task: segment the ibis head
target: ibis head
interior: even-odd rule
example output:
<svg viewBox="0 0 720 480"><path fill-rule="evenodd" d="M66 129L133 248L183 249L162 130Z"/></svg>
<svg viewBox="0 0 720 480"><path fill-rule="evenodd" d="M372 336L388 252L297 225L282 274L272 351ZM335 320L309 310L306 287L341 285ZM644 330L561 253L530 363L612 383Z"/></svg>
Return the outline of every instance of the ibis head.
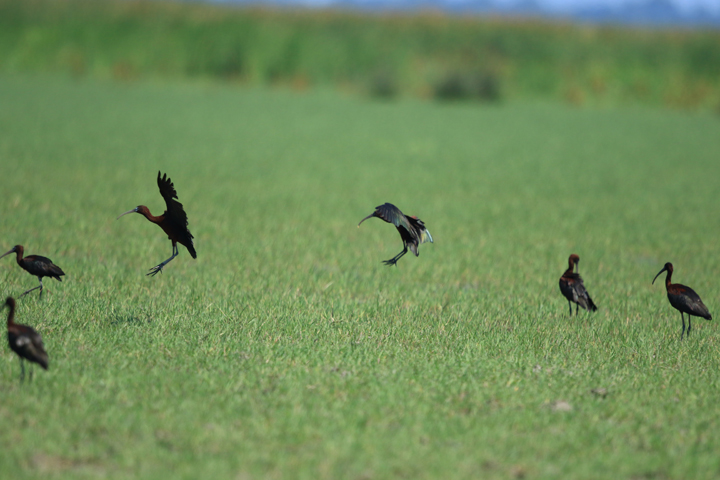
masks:
<svg viewBox="0 0 720 480"><path fill-rule="evenodd" d="M652 284L654 284L654 282L660 274L666 271L667 271L670 276L672 275L673 271L673 267L672 263L668 262L667 262L654 278Z"/></svg>
<svg viewBox="0 0 720 480"><path fill-rule="evenodd" d="M118 216L119 217L114 220L116 220L123 216L123 215L127 215L129 213L138 213L142 215L148 214L150 213L150 209L149 209L144 205L138 205L138 206Z"/></svg>
<svg viewBox="0 0 720 480"><path fill-rule="evenodd" d="M22 245L16 245L7 252L1 255L0 254L0 258L1 258L12 253L19 252L22 258L23 251L24 249Z"/></svg>

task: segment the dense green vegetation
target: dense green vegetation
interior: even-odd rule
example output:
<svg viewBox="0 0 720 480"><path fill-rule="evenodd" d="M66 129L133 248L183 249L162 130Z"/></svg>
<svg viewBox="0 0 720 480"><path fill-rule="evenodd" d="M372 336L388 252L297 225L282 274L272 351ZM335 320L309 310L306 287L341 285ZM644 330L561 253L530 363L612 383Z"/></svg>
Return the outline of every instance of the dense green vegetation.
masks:
<svg viewBox="0 0 720 480"><path fill-rule="evenodd" d="M51 293L19 300L18 320L40 330L51 357L49 372L36 370L34 383L18 383L18 361L5 345L0 356L0 469L16 478L629 478L716 478L720 472L715 401L720 379L720 335L715 321L696 320L691 339L680 342L680 317L668 304L662 284L649 284L666 260L675 263L675 279L696 289L715 316L720 315L720 261L717 256L720 124L712 115L649 110L604 111L533 105L478 106L411 101L386 104L319 91L303 94L202 84L164 86L20 76L0 76L1 250L21 242L29 252L49 256L68 273L63 282L45 281ZM154 181L158 169L169 173L186 208L199 255L193 261L185 250L155 279L143 274L170 254L170 243L159 229L138 215L115 216L141 203L158 213L165 208ZM390 269L380 263L401 250L396 230L379 220L356 223L386 200L423 219L436 240ZM569 318L557 284L571 251L581 255L580 269L600 311ZM0 264L0 294L16 296L37 282L7 257Z"/></svg>
<svg viewBox="0 0 720 480"><path fill-rule="evenodd" d="M412 15L369 15L328 11L308 11L241 9L222 6L146 1L36 0L0 0L0 72L64 72L77 77L89 76L129 81L140 78L209 78L254 85L281 84L301 90L320 85L331 85L343 90L383 96L404 96L494 100L505 98L553 98L577 104L626 104L630 102L688 108L700 107L714 109L720 105L720 33L713 31L637 30L615 27L581 26L560 23L479 18L455 18L435 13Z"/></svg>

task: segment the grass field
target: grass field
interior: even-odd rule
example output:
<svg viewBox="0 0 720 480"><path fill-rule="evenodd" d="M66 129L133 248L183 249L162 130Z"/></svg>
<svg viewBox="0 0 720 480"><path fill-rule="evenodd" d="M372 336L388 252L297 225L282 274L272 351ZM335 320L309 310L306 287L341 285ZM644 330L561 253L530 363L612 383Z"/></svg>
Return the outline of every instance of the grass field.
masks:
<svg viewBox="0 0 720 480"><path fill-rule="evenodd" d="M666 260L675 263L675 281L694 287L714 315L719 315L720 122L716 116L647 109L582 110L546 104L450 105L411 101L376 103L320 91L302 95L282 90L233 89L203 84L113 84L42 77L0 76L0 250L24 243L27 252L49 256L68 273L63 282L45 280L51 294L21 298L17 320L40 330L51 358L49 372L36 369L34 382L20 384L18 360L5 345L0 356L0 469L16 478L487 478L700 479L720 476L717 397L720 375L720 335L715 321L696 320L691 338L681 343L679 314L669 306L662 283L649 284ZM199 257L193 261L185 249L157 278L145 277L146 270L171 255L171 244L159 229L138 215L115 216L142 203L157 215L165 208L154 181L158 170L169 173L185 206ZM357 222L386 200L423 219L435 240L390 269L380 263L402 249L396 229L374 218L357 229ZM580 271L600 311L569 318L557 283L572 252L580 254ZM0 294L15 296L38 283L8 258L0 260Z"/></svg>

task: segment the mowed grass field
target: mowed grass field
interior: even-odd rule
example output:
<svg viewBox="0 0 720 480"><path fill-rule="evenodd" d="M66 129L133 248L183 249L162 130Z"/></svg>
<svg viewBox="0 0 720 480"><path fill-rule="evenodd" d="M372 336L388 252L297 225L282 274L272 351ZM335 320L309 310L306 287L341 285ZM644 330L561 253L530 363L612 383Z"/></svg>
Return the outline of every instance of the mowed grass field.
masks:
<svg viewBox="0 0 720 480"><path fill-rule="evenodd" d="M720 326L695 318L690 339L680 342L680 314L669 306L662 281L650 282L667 260L675 265L675 281L694 287L716 318L720 315L720 160L720 121L717 116L646 109L585 110L546 104L443 104L409 101L381 103L324 92L238 89L201 84L116 84L43 77L0 77L0 250L22 243L28 254L46 255L67 272L62 284L49 279L41 302L34 293L20 299L16 320L39 329L51 359L48 373L36 368L33 382L18 383L19 361L5 344L0 355L0 469L16 478L590 478L667 479L712 478L720 475L719 439ZM156 185L157 170L169 173L187 212L199 257L193 261L185 249L154 279L144 274L171 254L171 244L159 228L138 215L116 216L142 203L157 215L166 208ZM380 262L400 252L402 242L394 227L376 219L355 225L386 200L423 219L435 240L390 269ZM600 311L571 317L557 285L570 253L580 254L580 272ZM17 296L38 282L8 257L0 260L0 294Z"/></svg>

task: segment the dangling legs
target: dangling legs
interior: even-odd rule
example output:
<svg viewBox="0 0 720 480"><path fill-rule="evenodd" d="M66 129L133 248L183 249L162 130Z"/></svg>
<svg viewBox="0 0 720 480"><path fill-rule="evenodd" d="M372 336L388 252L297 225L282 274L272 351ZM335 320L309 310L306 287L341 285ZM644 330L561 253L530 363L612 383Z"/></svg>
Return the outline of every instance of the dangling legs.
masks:
<svg viewBox="0 0 720 480"><path fill-rule="evenodd" d="M166 265L178 255L178 251L177 244L173 241L173 253L171 257L154 267L145 275L154 276L159 272L162 272L163 267Z"/></svg>
<svg viewBox="0 0 720 480"><path fill-rule="evenodd" d="M43 286L42 281L42 277L38 277L40 284L40 285L31 289L26 291L18 297L18 298L22 297L27 294L35 290L40 289L40 300L42 297Z"/></svg>
<svg viewBox="0 0 720 480"><path fill-rule="evenodd" d="M406 254L408 250L407 246L405 246L402 252L401 252L397 255L391 259L382 262L384 263L384 264L389 266L394 265L396 265L397 261L405 254Z"/></svg>
<svg viewBox="0 0 720 480"><path fill-rule="evenodd" d="M681 314L682 326L681 341L683 338L683 336L685 332L685 326L684 317L682 312L680 312Z"/></svg>

